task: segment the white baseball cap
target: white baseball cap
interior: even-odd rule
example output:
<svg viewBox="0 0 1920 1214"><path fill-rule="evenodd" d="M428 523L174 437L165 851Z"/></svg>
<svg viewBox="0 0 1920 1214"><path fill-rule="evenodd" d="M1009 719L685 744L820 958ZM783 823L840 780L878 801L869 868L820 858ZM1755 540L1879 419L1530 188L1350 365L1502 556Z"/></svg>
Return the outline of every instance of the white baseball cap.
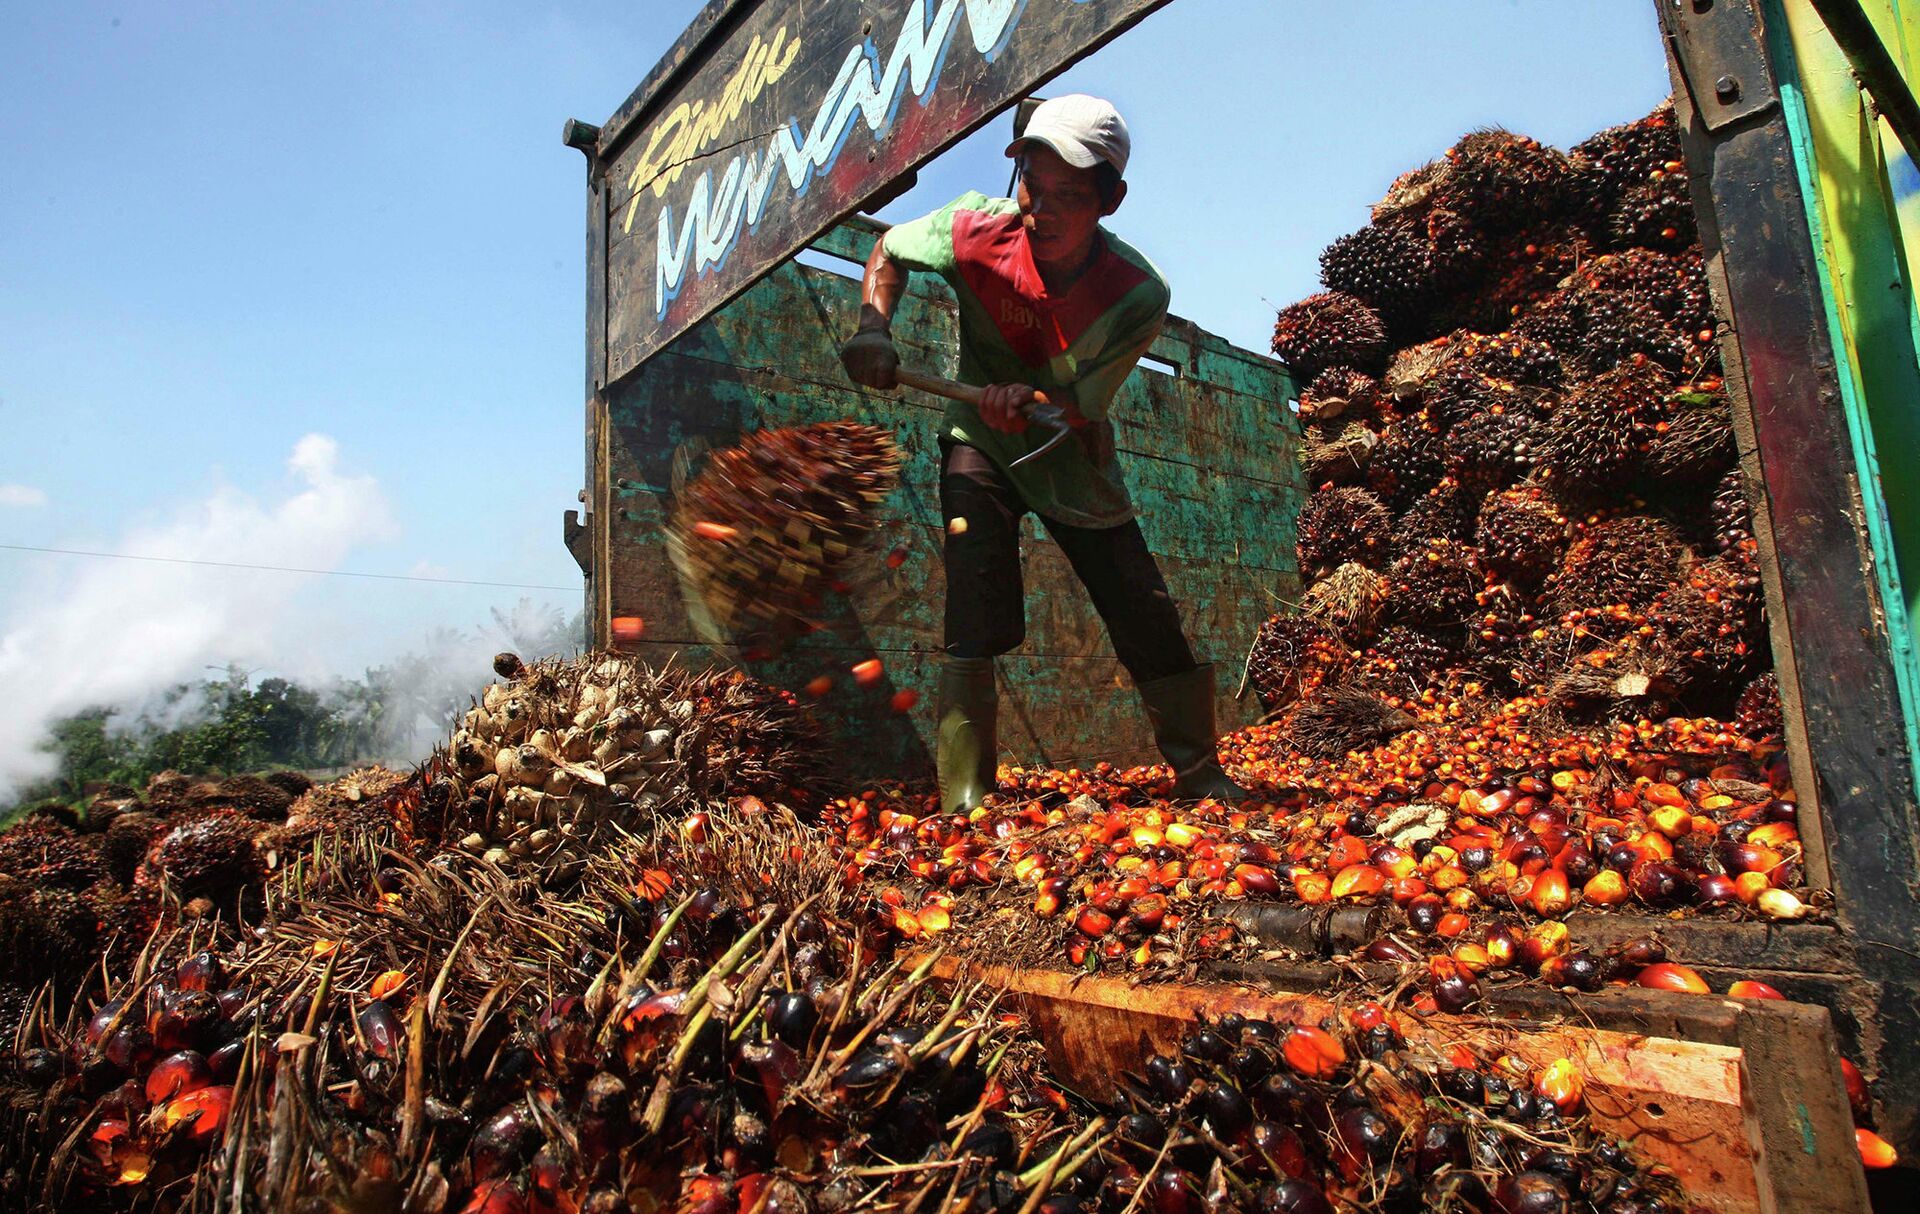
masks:
<svg viewBox="0 0 1920 1214"><path fill-rule="evenodd" d="M1078 168L1089 168L1104 162L1123 174L1130 155L1130 135L1124 122L1110 101L1084 94L1070 94L1046 100L1035 108L1023 133L1007 146L1006 156L1017 156L1022 146L1029 142L1040 142L1051 148L1069 165Z"/></svg>

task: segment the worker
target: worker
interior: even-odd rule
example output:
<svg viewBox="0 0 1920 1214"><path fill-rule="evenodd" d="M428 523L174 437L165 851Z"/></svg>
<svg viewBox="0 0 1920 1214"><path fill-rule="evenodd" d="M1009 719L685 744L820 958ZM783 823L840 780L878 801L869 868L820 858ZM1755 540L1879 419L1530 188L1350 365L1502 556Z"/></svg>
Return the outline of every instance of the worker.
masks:
<svg viewBox="0 0 1920 1214"><path fill-rule="evenodd" d="M895 387L899 360L891 339L890 322L911 271L940 274L959 297L960 380L983 388L981 403L949 402L939 431L946 587L943 664L939 680L936 766L944 812L966 812L995 790L997 770L995 657L1016 648L1026 635L1019 543L1020 517L1031 509L1063 551L1108 629L1115 652L1135 684L1160 751L1175 771L1177 798L1239 800L1251 795L1228 777L1218 762L1213 665L1196 661L1161 572L1142 535L1115 450L1108 405L1164 325L1170 292L1164 277L1147 258L1101 226L1127 196L1128 129L1111 103L1083 94L1043 101L1005 153L1018 165L1016 197L992 199L972 191L932 214L892 227L877 244L865 268L859 328L840 353L853 381L882 391ZM1076 437L1015 469L1013 461L1043 446L1049 435L1025 416L1038 392L1064 411Z"/></svg>

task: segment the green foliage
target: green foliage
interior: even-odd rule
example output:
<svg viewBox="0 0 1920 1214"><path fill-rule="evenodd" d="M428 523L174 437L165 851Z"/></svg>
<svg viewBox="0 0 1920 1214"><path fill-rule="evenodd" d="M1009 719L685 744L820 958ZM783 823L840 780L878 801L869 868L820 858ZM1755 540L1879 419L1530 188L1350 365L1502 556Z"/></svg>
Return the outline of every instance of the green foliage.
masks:
<svg viewBox="0 0 1920 1214"><path fill-rule="evenodd" d="M88 784L113 783L142 787L151 775L169 769L192 774L225 774L281 768L334 769L374 762L405 763L418 758L448 734L488 675L491 652L505 647L528 658L576 651L584 620L522 601L511 611L494 610L492 624L468 633L442 627L426 637L425 649L319 690L276 676L254 683L250 671L228 666L221 676L175 686L139 716L129 719L119 707L99 706L55 722L42 746L59 764L53 776L20 790L11 805L0 803L0 823L21 808L51 801L80 805Z"/></svg>

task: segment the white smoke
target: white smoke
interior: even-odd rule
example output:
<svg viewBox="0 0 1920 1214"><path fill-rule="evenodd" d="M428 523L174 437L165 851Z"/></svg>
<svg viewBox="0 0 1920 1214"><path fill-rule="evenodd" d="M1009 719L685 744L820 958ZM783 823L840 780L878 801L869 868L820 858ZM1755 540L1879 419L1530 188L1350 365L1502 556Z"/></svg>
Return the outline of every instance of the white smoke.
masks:
<svg viewBox="0 0 1920 1214"><path fill-rule="evenodd" d="M64 717L96 707L118 706L130 716L169 687L200 677L208 665L267 663L285 670L290 655L308 651L313 614L294 609L317 578L138 560L77 561L57 567L56 579L15 598L15 610L0 628L0 802L24 784L52 773L52 758L41 750L51 724ZM337 568L357 546L392 538L399 530L375 478L341 471L338 444L326 435L309 434L297 441L286 464L294 484L284 500L266 503L227 485L160 526L129 530L111 550L124 555L326 570Z"/></svg>
<svg viewBox="0 0 1920 1214"><path fill-rule="evenodd" d="M36 487L20 484L0 484L0 507L14 507L27 508L45 506L47 498L44 491Z"/></svg>

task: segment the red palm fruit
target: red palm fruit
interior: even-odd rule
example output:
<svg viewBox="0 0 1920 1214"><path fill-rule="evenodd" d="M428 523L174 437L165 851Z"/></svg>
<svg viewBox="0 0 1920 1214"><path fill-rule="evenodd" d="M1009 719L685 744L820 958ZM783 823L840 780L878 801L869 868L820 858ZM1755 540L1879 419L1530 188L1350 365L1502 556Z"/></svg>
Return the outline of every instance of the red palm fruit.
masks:
<svg viewBox="0 0 1920 1214"><path fill-rule="evenodd" d="M1742 980L1732 983L1726 992L1730 997L1772 1000L1784 1000L1785 996L1775 988L1765 983L1753 980Z"/></svg>
<svg viewBox="0 0 1920 1214"><path fill-rule="evenodd" d="M1517 952L1517 960L1520 966L1528 971L1537 972L1548 962L1563 954L1569 945L1570 933L1564 922L1556 920L1548 920L1535 926L1519 944Z"/></svg>
<svg viewBox="0 0 1920 1214"><path fill-rule="evenodd" d="M1141 929L1150 934L1160 930L1165 921L1168 903L1165 895L1148 894L1135 899L1130 914Z"/></svg>
<svg viewBox="0 0 1920 1214"><path fill-rule="evenodd" d="M1787 852L1796 846L1799 841L1797 829L1791 821L1778 821L1767 823L1752 830L1747 837L1748 843L1778 852Z"/></svg>
<svg viewBox="0 0 1920 1214"><path fill-rule="evenodd" d="M1422 954L1390 934L1371 942L1364 951L1364 955L1370 960L1394 963L1414 962L1419 960Z"/></svg>
<svg viewBox="0 0 1920 1214"><path fill-rule="evenodd" d="M147 1076L145 1091L147 1099L154 1104L160 1104L182 1094L208 1086L213 1082L211 1069L207 1059L196 1051L184 1050L166 1056L156 1063Z"/></svg>
<svg viewBox="0 0 1920 1214"><path fill-rule="evenodd" d="M1479 996L1478 987L1469 971L1449 957L1434 957L1429 962L1433 998L1439 1010L1451 1014L1458 1014L1473 1004Z"/></svg>
<svg viewBox="0 0 1920 1214"><path fill-rule="evenodd" d="M1082 935L1096 940L1105 936L1112 930L1114 923L1113 916L1092 906L1082 908L1075 920L1075 927Z"/></svg>
<svg viewBox="0 0 1920 1214"><path fill-rule="evenodd" d="M1436 926L1435 933L1444 938L1455 938L1467 930L1471 922L1466 915L1457 911L1450 911L1441 917Z"/></svg>
<svg viewBox="0 0 1920 1214"><path fill-rule="evenodd" d="M685 992L680 990L654 992L643 988L629 999L621 1020L622 1037L621 1048L623 1058L630 1071L648 1065L664 1045L676 1039L680 1029Z"/></svg>
<svg viewBox="0 0 1920 1214"><path fill-rule="evenodd" d="M1052 877L1042 881L1037 885L1034 906L1035 913L1042 917L1051 918L1060 912L1069 883L1065 877Z"/></svg>
<svg viewBox="0 0 1920 1214"><path fill-rule="evenodd" d="M1076 935L1069 938L1066 948L1066 954L1070 964L1077 968L1084 966L1092 952L1093 942L1085 937Z"/></svg>
<svg viewBox="0 0 1920 1214"><path fill-rule="evenodd" d="M1869 1169L1883 1169L1893 1167L1900 1157L1894 1147L1871 1130L1862 1127L1856 1129L1856 1143L1863 1165Z"/></svg>
<svg viewBox="0 0 1920 1214"><path fill-rule="evenodd" d="M1253 1123L1247 1139L1249 1149L1258 1157L1268 1163L1270 1170L1278 1176L1296 1178L1310 1177L1313 1167L1301 1135L1291 1127L1272 1121L1263 1120Z"/></svg>
<svg viewBox="0 0 1920 1214"><path fill-rule="evenodd" d="M1492 968L1492 962L1486 949L1476 944L1468 943L1457 946L1452 950L1451 959L1463 969L1473 976L1478 976L1487 972Z"/></svg>
<svg viewBox="0 0 1920 1214"><path fill-rule="evenodd" d="M1252 863L1242 863L1233 868L1233 876L1247 892L1262 895L1271 895L1279 892L1280 886L1279 879L1270 869Z"/></svg>
<svg viewBox="0 0 1920 1214"><path fill-rule="evenodd" d="M1552 918L1564 913L1573 905L1573 894L1565 873L1558 869L1546 868L1536 875L1527 896L1528 905L1541 917Z"/></svg>
<svg viewBox="0 0 1920 1214"><path fill-rule="evenodd" d="M1293 878L1293 882L1296 895L1305 905L1318 905L1330 900L1332 882L1325 874L1308 870L1296 873Z"/></svg>
<svg viewBox="0 0 1920 1214"><path fill-rule="evenodd" d="M1629 898L1629 892L1626 880L1621 873L1612 869L1604 869L1588 880L1582 890L1582 898L1584 902L1597 906L1608 907L1621 905Z"/></svg>
<svg viewBox="0 0 1920 1214"><path fill-rule="evenodd" d="M1284 1040L1282 1047L1283 1057L1294 1070L1311 1078L1330 1079L1336 1075L1347 1060L1345 1049L1338 1040L1323 1030L1313 1026L1294 1026Z"/></svg>
<svg viewBox="0 0 1920 1214"><path fill-rule="evenodd" d="M1563 1115L1570 1115L1579 1108L1584 1096L1584 1078L1574 1061L1566 1058L1559 1058L1550 1063L1536 1079L1534 1091L1538 1096L1553 1103Z"/></svg>
<svg viewBox="0 0 1920 1214"><path fill-rule="evenodd" d="M1375 895L1385 887L1385 878L1379 870L1368 864L1352 864L1341 869L1335 877L1331 889L1331 897L1336 898L1352 897L1357 898Z"/></svg>
<svg viewBox="0 0 1920 1214"><path fill-rule="evenodd" d="M1856 1121L1864 1120L1868 1117L1871 1107L1870 1089L1858 1067L1847 1058L1843 1057L1839 1061L1850 1106Z"/></svg>
<svg viewBox="0 0 1920 1214"><path fill-rule="evenodd" d="M1688 967L1670 962L1660 962L1647 966L1641 970L1636 979L1637 984L1647 988L1698 994L1710 993L1710 988L1697 972Z"/></svg>
<svg viewBox="0 0 1920 1214"><path fill-rule="evenodd" d="M1504 969L1513 965L1519 956L1520 946L1508 924L1497 922L1488 926L1484 946L1488 969Z"/></svg>
<svg viewBox="0 0 1920 1214"><path fill-rule="evenodd" d="M469 1201L462 1209L461 1214L526 1214L528 1206L517 1186L507 1177L482 1180L476 1187Z"/></svg>
<svg viewBox="0 0 1920 1214"><path fill-rule="evenodd" d="M1737 900L1737 893L1734 880L1723 874L1711 873L1701 873L1696 879L1696 902L1708 905L1728 903Z"/></svg>
<svg viewBox="0 0 1920 1214"><path fill-rule="evenodd" d="M1373 849L1370 858L1371 863L1390 879L1397 880L1411 875L1416 870L1416 863L1412 856L1398 847L1386 845Z"/></svg>
<svg viewBox="0 0 1920 1214"><path fill-rule="evenodd" d="M165 1105L161 1120L168 1129L187 1134L196 1142L212 1141L222 1135L231 1110L233 1090L230 1086L214 1085L195 1089L177 1096Z"/></svg>

